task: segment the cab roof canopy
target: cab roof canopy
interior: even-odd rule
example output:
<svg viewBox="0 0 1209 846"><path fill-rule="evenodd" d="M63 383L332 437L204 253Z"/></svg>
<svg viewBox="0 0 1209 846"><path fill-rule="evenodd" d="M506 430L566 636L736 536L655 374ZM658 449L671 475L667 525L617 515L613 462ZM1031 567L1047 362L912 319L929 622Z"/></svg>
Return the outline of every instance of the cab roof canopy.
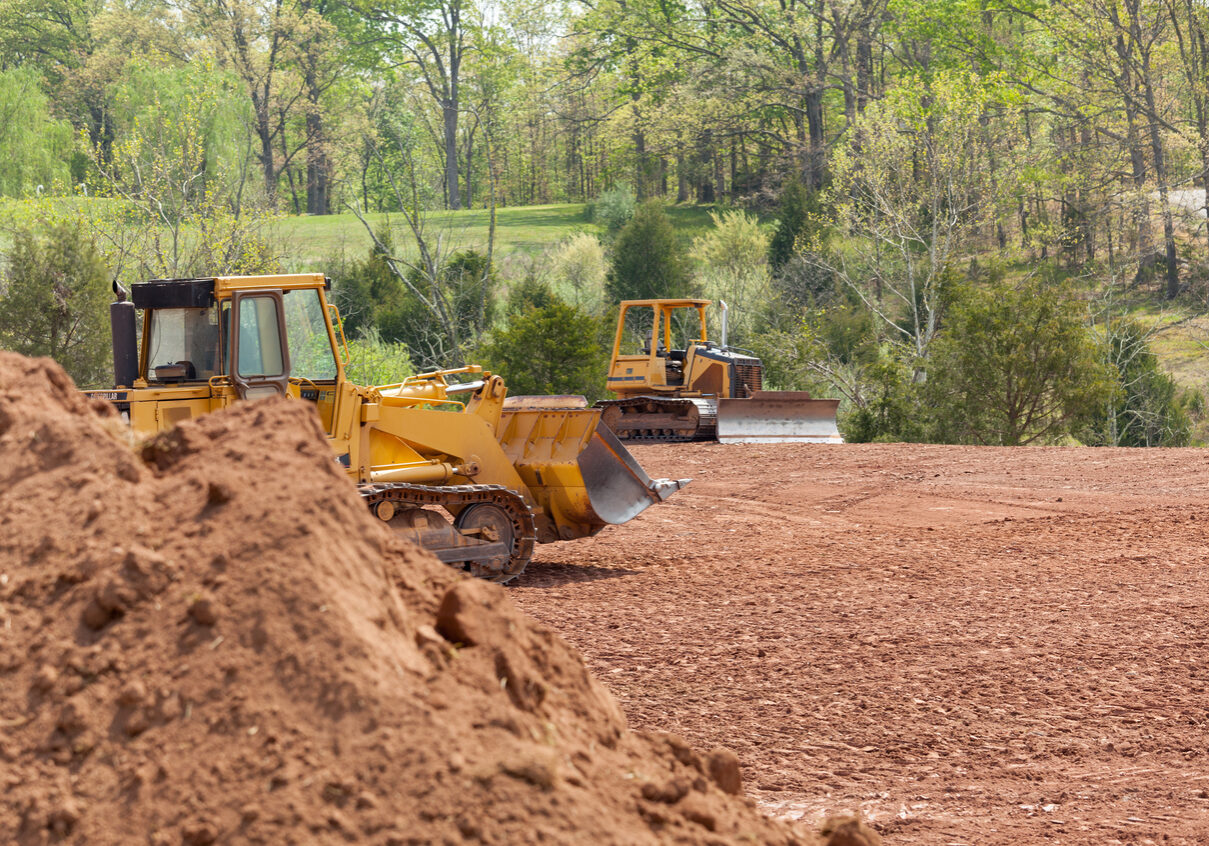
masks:
<svg viewBox="0 0 1209 846"><path fill-rule="evenodd" d="M261 289L268 290L290 290L322 287L330 291L331 281L322 274L282 274L272 275L169 279L157 279L131 286L131 298L136 308L144 309L167 308L206 308L212 306L217 298L224 298L236 291Z"/></svg>
<svg viewBox="0 0 1209 846"><path fill-rule="evenodd" d="M655 299L627 300L622 303L625 307L640 306L656 306L660 305L673 308L708 306L713 302L708 299L699 299L681 298L679 299Z"/></svg>

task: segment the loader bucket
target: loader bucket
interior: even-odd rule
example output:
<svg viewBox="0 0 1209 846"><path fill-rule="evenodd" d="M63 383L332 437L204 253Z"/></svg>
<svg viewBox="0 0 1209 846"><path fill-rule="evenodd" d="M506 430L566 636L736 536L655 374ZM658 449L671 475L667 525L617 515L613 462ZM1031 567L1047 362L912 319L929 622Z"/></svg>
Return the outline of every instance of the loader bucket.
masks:
<svg viewBox="0 0 1209 846"><path fill-rule="evenodd" d="M738 399L719 398L717 408L717 440L721 443L844 443L837 425L836 417L839 399L812 399L807 392L791 392L755 391L751 397Z"/></svg>
<svg viewBox="0 0 1209 846"><path fill-rule="evenodd" d="M633 457L607 427L599 426L578 461L584 484L592 509L602 521L612 524L622 524L632 519L652 504L663 501L691 480L652 480Z"/></svg>
<svg viewBox="0 0 1209 846"><path fill-rule="evenodd" d="M498 439L540 509L551 521L557 536L543 536L539 519L539 541L569 539L594 534L606 525L624 523L683 487L689 480L651 479L609 429L599 424L600 410L580 407L533 407L537 404L504 408Z"/></svg>

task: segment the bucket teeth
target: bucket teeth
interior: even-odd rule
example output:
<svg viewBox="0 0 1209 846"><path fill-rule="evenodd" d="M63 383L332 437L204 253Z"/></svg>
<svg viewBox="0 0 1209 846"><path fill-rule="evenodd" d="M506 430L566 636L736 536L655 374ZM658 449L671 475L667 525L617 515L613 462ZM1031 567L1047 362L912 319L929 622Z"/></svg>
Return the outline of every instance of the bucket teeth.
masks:
<svg viewBox="0 0 1209 846"><path fill-rule="evenodd" d="M693 479L656 479L651 481L649 489L661 502L666 500L669 496L687 486Z"/></svg>

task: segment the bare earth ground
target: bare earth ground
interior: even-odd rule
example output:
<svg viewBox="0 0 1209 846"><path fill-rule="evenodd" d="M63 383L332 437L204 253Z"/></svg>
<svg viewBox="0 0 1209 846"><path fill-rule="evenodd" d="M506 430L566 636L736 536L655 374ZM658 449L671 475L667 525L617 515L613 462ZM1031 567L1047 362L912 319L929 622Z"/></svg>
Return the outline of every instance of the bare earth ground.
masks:
<svg viewBox="0 0 1209 846"><path fill-rule="evenodd" d="M1009 449L911 445L639 446L632 451L653 476L696 477L692 486L630 524L611 528L592 540L543 547L511 594L526 610L570 639L620 700L633 727L676 731L701 748L725 744L739 753L749 791L772 814L819 820L826 813L860 811L893 844L1084 843L1209 843L1209 507L1209 453L1202 450Z"/></svg>

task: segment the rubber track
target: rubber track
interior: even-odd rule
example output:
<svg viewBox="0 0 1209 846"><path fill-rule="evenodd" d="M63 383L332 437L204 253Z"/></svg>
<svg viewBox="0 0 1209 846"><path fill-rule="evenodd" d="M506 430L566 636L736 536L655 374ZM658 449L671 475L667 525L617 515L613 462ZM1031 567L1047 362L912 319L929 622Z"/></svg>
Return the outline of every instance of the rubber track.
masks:
<svg viewBox="0 0 1209 846"><path fill-rule="evenodd" d="M495 505L504 510L511 518L514 538L512 554L503 569L473 558L466 561L464 566L472 575L502 584L511 581L521 574L532 556L536 540L536 529L533 513L519 494L503 486L483 485L433 486L401 483L358 486L360 493L369 508L384 501L415 507L439 506L452 513L450 509L485 503Z"/></svg>
<svg viewBox="0 0 1209 846"><path fill-rule="evenodd" d="M714 440L716 430L716 416L703 414L699 419L697 430L690 434L667 434L661 429L629 429L626 433L614 432L617 438L624 442L663 443L679 443ZM682 398L642 396L624 399L598 401L594 407L601 408L608 406L623 407L638 407L652 403L664 403L671 404L689 401ZM642 417L642 412L632 412L633 416Z"/></svg>

